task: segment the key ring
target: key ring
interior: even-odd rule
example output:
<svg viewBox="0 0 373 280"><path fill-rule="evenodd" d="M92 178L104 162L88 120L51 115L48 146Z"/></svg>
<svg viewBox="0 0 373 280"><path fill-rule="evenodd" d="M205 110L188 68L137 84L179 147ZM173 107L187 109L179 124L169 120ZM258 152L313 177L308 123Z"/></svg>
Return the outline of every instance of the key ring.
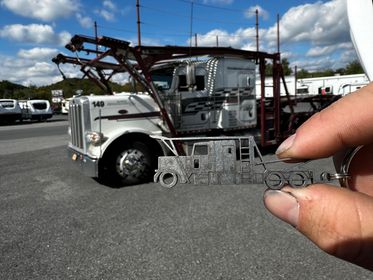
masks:
<svg viewBox="0 0 373 280"><path fill-rule="evenodd" d="M339 173L334 174L330 175L330 179L338 179L340 183L341 187L350 188L349 183L349 182L351 178L351 174L349 174L349 171L350 165L352 161L356 154L360 151L363 146L359 146L348 150L342 154L340 153L338 154L334 157L334 161L336 166L338 165L338 161L340 161L340 164Z"/></svg>

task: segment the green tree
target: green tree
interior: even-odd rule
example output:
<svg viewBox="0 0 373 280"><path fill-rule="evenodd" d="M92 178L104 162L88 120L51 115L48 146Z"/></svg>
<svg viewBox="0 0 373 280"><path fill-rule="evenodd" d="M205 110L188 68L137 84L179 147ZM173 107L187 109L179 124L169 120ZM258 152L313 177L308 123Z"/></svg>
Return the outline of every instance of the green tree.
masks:
<svg viewBox="0 0 373 280"><path fill-rule="evenodd" d="M364 71L359 61L358 60L354 60L346 65L345 69L345 73L343 73L347 75L350 74L359 74L364 73Z"/></svg>
<svg viewBox="0 0 373 280"><path fill-rule="evenodd" d="M290 68L290 64L287 58L282 58L281 63L283 68L283 72L285 76L291 75L293 72L294 71Z"/></svg>
<svg viewBox="0 0 373 280"><path fill-rule="evenodd" d="M300 79L308 78L310 75L310 74L307 70L303 69L301 69L297 71L297 78Z"/></svg>
<svg viewBox="0 0 373 280"><path fill-rule="evenodd" d="M281 61L284 76L287 76L292 74L293 72L291 68L290 69L290 64L287 58L282 58ZM273 66L271 63L267 64L266 62L265 69L265 76L272 76L273 72Z"/></svg>

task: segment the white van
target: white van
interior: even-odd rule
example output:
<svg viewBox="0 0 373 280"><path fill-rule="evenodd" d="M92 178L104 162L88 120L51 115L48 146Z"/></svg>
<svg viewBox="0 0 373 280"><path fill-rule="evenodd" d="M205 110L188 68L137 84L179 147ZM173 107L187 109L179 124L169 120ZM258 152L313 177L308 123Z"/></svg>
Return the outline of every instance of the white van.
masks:
<svg viewBox="0 0 373 280"><path fill-rule="evenodd" d="M48 119L52 117L53 113L52 109L48 100L21 100L23 101L19 101L22 112L22 115L23 119L39 120L40 121Z"/></svg>
<svg viewBox="0 0 373 280"><path fill-rule="evenodd" d="M18 101L14 99L0 99L0 122L14 122L22 119L22 115L21 108Z"/></svg>
<svg viewBox="0 0 373 280"><path fill-rule="evenodd" d="M69 110L69 103L72 98L65 98L67 99L63 99L61 103L61 113L64 114L68 114Z"/></svg>

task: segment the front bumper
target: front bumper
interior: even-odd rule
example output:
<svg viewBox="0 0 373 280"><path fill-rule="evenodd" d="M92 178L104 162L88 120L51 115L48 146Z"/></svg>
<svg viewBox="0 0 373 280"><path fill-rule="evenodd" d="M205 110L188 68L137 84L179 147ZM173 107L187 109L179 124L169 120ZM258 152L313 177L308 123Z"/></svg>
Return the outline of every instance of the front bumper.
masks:
<svg viewBox="0 0 373 280"><path fill-rule="evenodd" d="M68 151L68 156L72 161L75 167L81 172L85 175L91 177L98 177L98 160L96 159L90 158L90 157L79 152L69 147L68 146L67 153Z"/></svg>

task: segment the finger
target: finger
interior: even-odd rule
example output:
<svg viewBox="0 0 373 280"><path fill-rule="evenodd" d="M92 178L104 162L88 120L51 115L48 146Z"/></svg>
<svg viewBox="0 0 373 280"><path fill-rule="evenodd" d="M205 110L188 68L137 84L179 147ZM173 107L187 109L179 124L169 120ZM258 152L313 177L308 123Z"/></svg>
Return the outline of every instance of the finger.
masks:
<svg viewBox="0 0 373 280"><path fill-rule="evenodd" d="M309 159L314 158L327 157L342 149L366 144L372 142L373 136L373 110L371 109L373 102L373 82L367 86L349 95L342 98L325 109L314 115L307 121L303 125L298 128L295 135L287 139L278 149L276 153L280 158L296 158L300 159L304 158Z"/></svg>
<svg viewBox="0 0 373 280"><path fill-rule="evenodd" d="M373 258L370 256L373 249L373 217L371 214L373 210L373 198L363 194L346 189L323 185L314 185L309 187L301 189L294 189L287 187L280 191L274 191L270 190L265 193L264 200L265 205L270 212L279 218L291 224L323 250L328 253L337 257L351 262L366 268L373 270Z"/></svg>

